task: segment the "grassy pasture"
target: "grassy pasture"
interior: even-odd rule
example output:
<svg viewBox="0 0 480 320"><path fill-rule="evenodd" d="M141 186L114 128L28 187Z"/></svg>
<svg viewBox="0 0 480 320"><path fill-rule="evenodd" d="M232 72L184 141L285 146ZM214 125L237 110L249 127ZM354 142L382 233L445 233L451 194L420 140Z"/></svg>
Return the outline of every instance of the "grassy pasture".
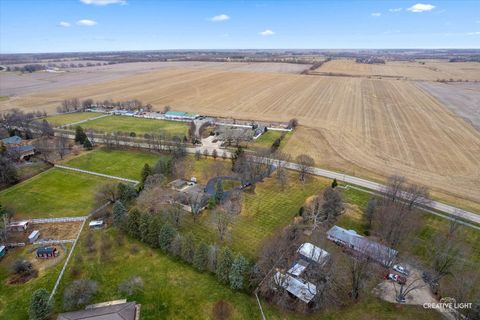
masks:
<svg viewBox="0 0 480 320"><path fill-rule="evenodd" d="M67 166L100 173L117 176L125 178L139 180L141 177L141 171L145 163L147 163L152 166L162 157L166 156L149 152L145 152L134 150L117 150L97 149L92 151L85 153L80 156L67 161L63 164Z"/></svg>
<svg viewBox="0 0 480 320"><path fill-rule="evenodd" d="M126 116L111 116L82 123L82 127L101 132L125 132L127 133L134 132L138 135L149 134L156 134L165 133L182 137L186 135L188 130L188 123L175 121L138 118Z"/></svg>
<svg viewBox="0 0 480 320"><path fill-rule="evenodd" d="M88 253L82 242L89 231L85 230L75 253L80 259L73 257L62 282L55 300L55 310L61 313L63 291L67 285L77 278L91 279L97 282L99 290L93 301L98 302L126 298L117 288L120 283L133 276L140 276L144 283L144 290L127 298L128 299L142 304L141 315L143 320L158 319L212 319L212 306L219 300L227 301L233 308L232 319L257 319L261 317L253 295L232 290L218 282L212 274L198 272L190 266L163 254L158 250L152 249L137 241L126 238L119 242L117 229L100 230L93 233L97 250L93 253ZM302 316L282 312L266 302L261 302L267 319L340 319L350 320L367 319L417 319L428 320L441 318L435 311L427 310L414 306L396 306L372 297L366 297L350 307L340 311L331 311L310 316ZM101 255L99 248L102 241L108 241L112 244L107 257ZM80 274L74 278L71 272L72 268L80 269ZM137 248L138 253L131 253L133 245Z"/></svg>
<svg viewBox="0 0 480 320"><path fill-rule="evenodd" d="M251 144L250 147L254 149L269 149L277 138L278 138L284 133L282 132L269 130L271 131L268 131L262 135ZM293 134L293 132L288 132L285 136L280 145L279 149L282 149L288 141Z"/></svg>
<svg viewBox="0 0 480 320"><path fill-rule="evenodd" d="M60 114L52 116L47 117L46 120L51 124L54 126L58 126L65 125L76 122L96 117L102 115L101 113L89 112L77 112L79 113Z"/></svg>
<svg viewBox="0 0 480 320"><path fill-rule="evenodd" d="M94 207L94 191L101 185L111 180L96 176L59 169L51 169L27 180L0 192L0 202L4 205L11 206L16 210L14 219L27 218L39 218L73 216L83 216L88 214Z"/></svg>
<svg viewBox="0 0 480 320"><path fill-rule="evenodd" d="M26 258L32 262L34 253L28 252L32 249L31 245L23 248L18 248L10 251L0 262L0 319L19 320L28 319L28 310L30 303L31 296L36 289L45 288L50 291L53 287L56 279L63 265L65 255L54 265L46 269L39 271L38 277L32 279L25 283L12 285L6 283L10 275L10 268L13 262L17 259Z"/></svg>
<svg viewBox="0 0 480 320"><path fill-rule="evenodd" d="M290 224L298 213L306 198L311 195L319 192L330 183L327 179L313 178L303 186L296 181L297 177L295 174L290 174L290 187L282 191L275 181L275 178L267 178L263 183L258 183L254 194L245 192L242 212L234 218L228 238L225 241L231 248L251 258L255 258L261 246L262 241L271 236L278 229ZM180 228L182 232L187 232L191 231L196 237L210 243L216 242L218 239L214 217L211 211L205 210L195 224L190 216L185 216Z"/></svg>

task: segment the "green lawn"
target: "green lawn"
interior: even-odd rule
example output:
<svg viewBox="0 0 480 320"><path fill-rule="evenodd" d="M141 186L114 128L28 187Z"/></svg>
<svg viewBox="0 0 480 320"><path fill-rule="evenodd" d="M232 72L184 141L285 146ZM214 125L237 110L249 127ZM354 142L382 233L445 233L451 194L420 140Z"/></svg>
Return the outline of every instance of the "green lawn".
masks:
<svg viewBox="0 0 480 320"><path fill-rule="evenodd" d="M164 133L179 136L183 138L183 136L187 135L188 127L188 123L175 121L161 120L138 118L126 116L111 116L82 123L82 128L90 128L100 132L122 132L129 133L134 132L138 135L142 135L146 133L151 134L157 134Z"/></svg>
<svg viewBox="0 0 480 320"><path fill-rule="evenodd" d="M0 319L19 320L28 319L28 310L32 293L39 288L45 288L50 291L53 287L56 279L64 263L64 259L60 260L57 264L39 273L38 277L31 280L23 284L9 285L6 282L10 276L10 267L15 260L26 256L30 261L33 254L28 252L32 247L28 246L24 248L19 248L9 252L0 262Z"/></svg>
<svg viewBox="0 0 480 320"><path fill-rule="evenodd" d="M83 216L88 214L94 207L94 193L99 186L113 180L87 174L79 173L61 169L51 169L25 181L0 192L0 202L5 205L15 208L15 219L24 218L60 217L69 216Z"/></svg>
<svg viewBox="0 0 480 320"><path fill-rule="evenodd" d="M160 319L212 319L212 306L219 300L227 301L233 308L232 319L261 319L254 296L246 293L231 290L227 286L220 284L212 274L197 272L194 268L139 242L125 237L122 242L117 240L118 230L112 229L93 231L96 249L95 253L88 253L82 241L89 230L84 230L81 240L77 246L75 255L80 255L82 259L73 258L65 274L55 299L55 312L62 312L63 292L66 286L76 279L90 279L97 282L99 290L92 303L125 298L141 303L141 320ZM268 319L339 319L352 320L383 319L416 319L427 320L440 319L439 314L431 310L425 310L417 306L397 306L369 296L355 304L341 311L333 311L307 316L301 316L289 313L284 313L262 300L263 309ZM140 276L144 283L144 290L129 297L118 291L118 284L133 276ZM100 254L100 244L104 236L112 244L107 257ZM80 269L80 274L74 277L71 272L72 268ZM138 253L132 253L131 246L137 246Z"/></svg>
<svg viewBox="0 0 480 320"><path fill-rule="evenodd" d="M162 157L166 157L165 155L161 155L156 153L133 150L117 150L98 149L85 153L80 156L67 161L61 164L68 166L85 170L137 180L141 179L141 171L145 163L147 163L152 166Z"/></svg>
<svg viewBox="0 0 480 320"><path fill-rule="evenodd" d="M297 183L297 174L290 174L290 187L282 191L276 182L275 178L268 178L262 183L258 183L254 194L246 192L244 194L244 202L241 214L237 216L232 224L229 238L225 241L231 248L251 258L255 258L261 245L262 241L271 236L276 230L285 226L293 222L293 218L298 215L300 207L304 204L306 198L321 191L326 186L330 183L328 180L320 178L312 178L304 185ZM205 210L195 224L190 216L184 217L181 227L182 232L192 231L197 238L201 238L210 243L216 242L218 239L216 231L214 218L209 210Z"/></svg>
<svg viewBox="0 0 480 320"><path fill-rule="evenodd" d="M260 319L259 312L254 297L243 293L234 291L219 283L212 274L196 272L192 267L163 254L158 250L152 249L136 241L125 238L121 246L116 238L117 230L111 229L93 232L97 250L93 253L87 253L82 241L78 244L75 255L82 255L82 262L73 257L71 264L66 272L56 299L56 309L62 312L62 296L64 289L73 279L70 270L74 267L80 268L81 272L78 278L95 280L98 284L99 291L94 302L99 302L125 298L118 290L118 285L126 279L135 275L142 277L144 284L144 291L128 298L142 304L141 313L142 320L155 319L210 319L213 304L221 299L230 303L234 310L235 319ZM100 242L103 234L107 235L112 245L107 258L100 255ZM138 253L132 253L130 248L134 245L139 249ZM85 230L82 239L91 231ZM267 310L270 320L271 312Z"/></svg>
<svg viewBox="0 0 480 320"><path fill-rule="evenodd" d="M101 113L89 112L77 112L79 113L60 114L53 116L47 117L46 120L51 124L55 126L65 125L76 122L96 117L97 117L103 114Z"/></svg>
<svg viewBox="0 0 480 320"><path fill-rule="evenodd" d="M264 149L266 148L270 148L275 140L281 136L283 132L277 131L270 131L272 130L268 131L262 135L251 144L251 147L255 149L260 148ZM291 136L292 136L293 132L288 132L290 133L287 133L282 141L279 149L280 149L287 143Z"/></svg>

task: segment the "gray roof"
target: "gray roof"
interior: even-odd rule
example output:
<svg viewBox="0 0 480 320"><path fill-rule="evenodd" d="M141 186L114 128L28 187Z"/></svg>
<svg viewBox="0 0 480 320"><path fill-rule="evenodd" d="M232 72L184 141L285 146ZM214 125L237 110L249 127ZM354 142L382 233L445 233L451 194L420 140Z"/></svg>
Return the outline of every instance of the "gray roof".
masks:
<svg viewBox="0 0 480 320"><path fill-rule="evenodd" d="M338 226L334 226L327 232L327 236L331 239L336 240L340 240L353 249L357 251L367 255L371 258L376 260L386 265L393 263L393 258L397 255L398 251L371 240L358 234L353 230L347 230Z"/></svg>
<svg viewBox="0 0 480 320"><path fill-rule="evenodd" d="M95 308L78 311L59 314L57 320L120 320L136 320L136 302L128 302L126 303L118 304Z"/></svg>
<svg viewBox="0 0 480 320"><path fill-rule="evenodd" d="M20 153L27 152L33 152L34 150L34 149L33 145L29 145L29 144L27 145L17 146L9 148L8 150L11 152L16 152Z"/></svg>

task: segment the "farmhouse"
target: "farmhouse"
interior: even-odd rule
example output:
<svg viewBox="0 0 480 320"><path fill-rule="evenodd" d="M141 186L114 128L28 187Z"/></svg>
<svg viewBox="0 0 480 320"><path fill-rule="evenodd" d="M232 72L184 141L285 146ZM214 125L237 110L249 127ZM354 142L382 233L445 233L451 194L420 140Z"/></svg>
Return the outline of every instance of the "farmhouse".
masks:
<svg viewBox="0 0 480 320"><path fill-rule="evenodd" d="M58 257L58 252L56 248L54 247L41 247L37 249L36 254L38 258L43 258L47 259L56 257L57 255Z"/></svg>
<svg viewBox="0 0 480 320"><path fill-rule="evenodd" d="M312 283L300 277L303 272L308 268L310 264L318 264L322 266L326 264L330 259L330 254L324 250L310 243L303 243L297 250L299 257L285 274L277 272L274 277L274 282L285 289L291 294L302 301L308 303L315 297L317 290L316 286Z"/></svg>
<svg viewBox="0 0 480 320"><path fill-rule="evenodd" d="M140 309L141 305L134 302L128 302L125 300L118 300L86 306L85 310L63 313L59 314L57 320L130 320L140 320Z"/></svg>
<svg viewBox="0 0 480 320"><path fill-rule="evenodd" d="M17 221L19 222L14 222L8 225L8 227L7 227L9 231L13 231L22 232L26 231L29 225L29 221Z"/></svg>
<svg viewBox="0 0 480 320"><path fill-rule="evenodd" d="M39 237L40 235L40 231L38 230L34 230L28 237L28 239L30 243L34 243Z"/></svg>
<svg viewBox="0 0 480 320"><path fill-rule="evenodd" d="M200 116L197 114L185 112L169 111L168 110L165 114L165 119L172 120L176 120L191 121L196 119Z"/></svg>
<svg viewBox="0 0 480 320"><path fill-rule="evenodd" d="M334 225L327 233L327 238L332 241L350 250L367 256L385 266L389 267L393 262L398 253L396 250L387 247L379 243L370 240L358 234L353 230L348 230Z"/></svg>
<svg viewBox="0 0 480 320"><path fill-rule="evenodd" d="M11 157L22 160L26 157L34 154L35 152L33 145L31 145L29 141L25 141L20 137L15 135L15 136L10 137L2 139L2 143L6 148L7 152Z"/></svg>

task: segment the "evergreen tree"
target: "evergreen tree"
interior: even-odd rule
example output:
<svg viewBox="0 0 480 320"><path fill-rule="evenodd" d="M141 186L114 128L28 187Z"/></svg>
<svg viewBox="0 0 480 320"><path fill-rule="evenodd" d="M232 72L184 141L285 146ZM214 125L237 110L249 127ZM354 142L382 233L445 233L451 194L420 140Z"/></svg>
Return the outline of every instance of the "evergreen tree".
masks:
<svg viewBox="0 0 480 320"><path fill-rule="evenodd" d="M126 213L126 209L122 202L123 201L117 200L114 205L112 211L113 215L113 219L114 225L119 226L120 226L123 224L125 217Z"/></svg>
<svg viewBox="0 0 480 320"><path fill-rule="evenodd" d="M140 224L140 220L141 214L138 210L139 209L134 209L128 214L127 223L127 231L129 235L135 238L140 239L140 227L139 229Z"/></svg>
<svg viewBox="0 0 480 320"><path fill-rule="evenodd" d="M154 168L154 172L158 174L161 174L167 177L172 175L173 169L173 163L171 158L169 157L161 157L157 162Z"/></svg>
<svg viewBox="0 0 480 320"><path fill-rule="evenodd" d="M218 256L217 263L216 275L220 282L224 283L228 283L229 281L229 275L231 267L233 260L233 255L231 251L228 247L224 247L220 252Z"/></svg>
<svg viewBox="0 0 480 320"><path fill-rule="evenodd" d="M232 263L230 271L229 276L230 287L233 289L243 289L245 286L245 279L246 273L248 269L248 262L243 256L239 254Z"/></svg>
<svg viewBox="0 0 480 320"><path fill-rule="evenodd" d="M149 164L145 164L142 170L141 175L141 181L142 185L144 183L148 176L152 174L152 170Z"/></svg>
<svg viewBox="0 0 480 320"><path fill-rule="evenodd" d="M119 183L117 187L117 198L127 205L131 203L137 196L137 192L133 186L131 184Z"/></svg>
<svg viewBox="0 0 480 320"><path fill-rule="evenodd" d="M35 291L32 296L30 304L29 313L29 320L45 320L49 318L51 311L51 305L48 300L49 300L49 293L44 287Z"/></svg>
<svg viewBox="0 0 480 320"><path fill-rule="evenodd" d="M171 251L172 244L176 236L176 231L171 225L167 223L162 226L160 230L158 241L160 247L162 251L167 252ZM176 255L176 252L172 252L172 253Z"/></svg>
<svg viewBox="0 0 480 320"><path fill-rule="evenodd" d="M338 185L336 178L335 177L331 185L331 186L333 189L337 187Z"/></svg>
<svg viewBox="0 0 480 320"><path fill-rule="evenodd" d="M194 267L200 271L202 271L206 269L208 264L209 246L202 241L196 248L193 263Z"/></svg>
<svg viewBox="0 0 480 320"><path fill-rule="evenodd" d="M86 139L87 139L87 135L86 134L81 126L77 126L76 128L75 135L75 142L76 142L83 145L84 144Z"/></svg>
<svg viewBox="0 0 480 320"><path fill-rule="evenodd" d="M93 146L88 138L85 138L83 145L85 149L90 150L94 149L93 148Z"/></svg>
<svg viewBox="0 0 480 320"><path fill-rule="evenodd" d="M193 261L195 250L194 242L194 238L192 234L188 233L183 239L182 244L181 256L183 260L189 263L192 263Z"/></svg>
<svg viewBox="0 0 480 320"><path fill-rule="evenodd" d="M148 229L147 234L145 238L145 242L151 246L154 247L158 247L158 242L161 226L162 228L162 224L161 217L158 215L153 215L155 216L150 216L150 222L148 226Z"/></svg>
<svg viewBox="0 0 480 320"><path fill-rule="evenodd" d="M145 212L141 214L139 224L139 230L140 240L145 243L148 243L148 234L149 226L152 221L152 216L149 212Z"/></svg>
<svg viewBox="0 0 480 320"><path fill-rule="evenodd" d="M240 146L238 146L235 152L232 156L231 158L232 164L232 171L235 171L236 165L237 160L241 159L243 157L244 153L244 151L242 147Z"/></svg>
<svg viewBox="0 0 480 320"><path fill-rule="evenodd" d="M221 203L223 200L224 196L224 192L222 182L221 180L218 180L215 187L215 197L216 203Z"/></svg>

